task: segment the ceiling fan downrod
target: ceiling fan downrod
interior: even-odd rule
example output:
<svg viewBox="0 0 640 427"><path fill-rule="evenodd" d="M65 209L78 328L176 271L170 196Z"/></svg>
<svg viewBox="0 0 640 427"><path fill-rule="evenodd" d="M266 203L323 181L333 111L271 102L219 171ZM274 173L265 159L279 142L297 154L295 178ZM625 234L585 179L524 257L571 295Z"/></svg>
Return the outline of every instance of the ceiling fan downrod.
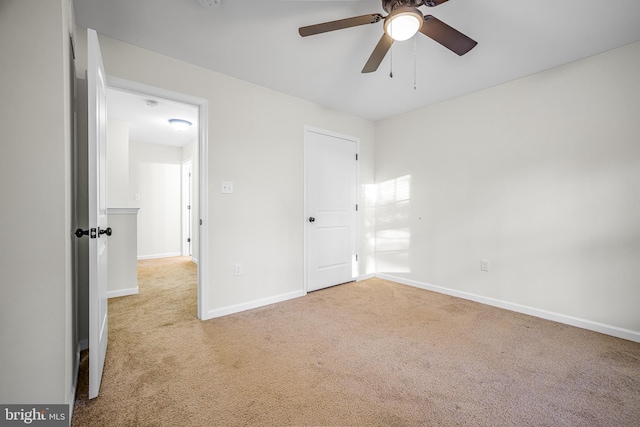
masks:
<svg viewBox="0 0 640 427"><path fill-rule="evenodd" d="M390 13L398 7L406 7L417 8L424 5L430 7L434 7L438 5L447 1L437 0L382 0L382 6L384 10L388 13Z"/></svg>

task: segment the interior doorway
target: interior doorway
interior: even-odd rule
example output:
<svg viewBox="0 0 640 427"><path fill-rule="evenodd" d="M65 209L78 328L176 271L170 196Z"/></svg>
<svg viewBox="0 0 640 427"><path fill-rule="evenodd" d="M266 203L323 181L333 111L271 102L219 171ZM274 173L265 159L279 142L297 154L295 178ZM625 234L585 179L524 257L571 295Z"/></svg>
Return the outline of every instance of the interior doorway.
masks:
<svg viewBox="0 0 640 427"><path fill-rule="evenodd" d="M118 185L127 187L125 197L135 205L140 207L138 237L138 248L144 242L145 248L138 251L138 259L178 256L190 256L198 266L198 305L197 316L202 319L205 312L205 299L203 285L207 270L206 261L206 225L202 220L206 215L206 193L201 182L206 182L207 170L206 160L207 101L186 95L116 78L107 78L109 92L128 96L145 112L145 117L137 119L137 123L128 125L129 145L125 151L129 156L121 174ZM127 111L116 111L119 107L110 102L108 116L116 121L127 121ZM192 124L181 132L171 128L170 119L179 119ZM123 179L125 167L129 174L128 179ZM185 214L184 210L187 205L191 215ZM154 219L153 214L161 218Z"/></svg>
<svg viewBox="0 0 640 427"><path fill-rule="evenodd" d="M183 229L182 236L182 256L193 257L192 245L193 241L193 223L194 221L192 209L193 197L193 158L189 158L182 163L182 203L181 207L182 213L182 225Z"/></svg>

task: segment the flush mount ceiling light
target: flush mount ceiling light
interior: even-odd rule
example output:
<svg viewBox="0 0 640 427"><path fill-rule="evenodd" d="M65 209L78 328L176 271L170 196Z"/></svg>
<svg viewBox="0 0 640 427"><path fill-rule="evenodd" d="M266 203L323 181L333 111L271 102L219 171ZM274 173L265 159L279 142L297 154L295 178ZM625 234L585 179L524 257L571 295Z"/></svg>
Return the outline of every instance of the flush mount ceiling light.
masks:
<svg viewBox="0 0 640 427"><path fill-rule="evenodd" d="M170 119L169 122L174 129L181 132L182 131L186 130L193 124L190 122L185 120L179 119Z"/></svg>
<svg viewBox="0 0 640 427"><path fill-rule="evenodd" d="M394 9L385 20L384 29L387 34L396 41L404 41L409 39L415 35L420 29L424 20L424 16L418 9L411 7L406 7L402 6Z"/></svg>

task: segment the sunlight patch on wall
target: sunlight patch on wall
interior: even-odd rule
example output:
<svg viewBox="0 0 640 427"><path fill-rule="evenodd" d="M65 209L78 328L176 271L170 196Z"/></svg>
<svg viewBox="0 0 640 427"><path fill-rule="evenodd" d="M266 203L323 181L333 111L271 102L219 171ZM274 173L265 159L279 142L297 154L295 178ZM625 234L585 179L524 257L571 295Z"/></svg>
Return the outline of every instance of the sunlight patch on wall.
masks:
<svg viewBox="0 0 640 427"><path fill-rule="evenodd" d="M411 239L411 232L409 224L410 217L411 175L406 175L377 184L375 194L375 240L376 268L378 272L401 273L411 273L409 254Z"/></svg>
<svg viewBox="0 0 640 427"><path fill-rule="evenodd" d="M376 271L375 255L376 241L375 231L376 225L376 209L378 186L375 184L365 184L363 187L364 200L363 219L364 223L363 225L364 239L362 240L364 247L362 252L368 255L365 261L366 269L363 273L366 274L374 274Z"/></svg>

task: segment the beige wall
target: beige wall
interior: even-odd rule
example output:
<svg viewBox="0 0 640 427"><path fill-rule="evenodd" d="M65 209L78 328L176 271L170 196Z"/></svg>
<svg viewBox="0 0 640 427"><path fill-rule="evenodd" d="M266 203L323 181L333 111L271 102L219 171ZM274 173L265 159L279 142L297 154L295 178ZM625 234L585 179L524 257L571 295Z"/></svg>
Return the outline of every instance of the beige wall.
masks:
<svg viewBox="0 0 640 427"><path fill-rule="evenodd" d="M107 158L109 159L107 165L108 169L107 174L108 183L107 187L108 195L107 199L109 208L118 208L133 207L133 199L129 189L130 184L129 157L129 123L125 121L115 120L109 120L107 131Z"/></svg>
<svg viewBox="0 0 640 427"><path fill-rule="evenodd" d="M0 4L0 109L3 154L0 159L0 192L3 201L0 210L2 237L0 247L0 403L68 403L72 389L76 347L73 310L74 300L72 253L73 242L72 225L73 220L72 203L73 71L69 47L70 1L2 0Z"/></svg>
<svg viewBox="0 0 640 427"><path fill-rule="evenodd" d="M181 165L183 161L190 158L194 163L194 172L197 178L197 140L182 148L130 141L129 132L129 122L109 119L108 130L108 202L110 208L141 208L138 223L138 240L137 257L148 258L167 256L177 256L181 251L181 208L182 176ZM197 202L193 211L195 225L197 209ZM135 200L135 195L139 195L141 200ZM196 181L194 190L198 190Z"/></svg>
<svg viewBox="0 0 640 427"><path fill-rule="evenodd" d="M629 330L640 331L640 122L640 42L606 53L381 122L376 125L376 178L379 192L390 191L395 179L403 177L409 196L393 201L388 194L378 194L386 201L377 207L377 270L403 278ZM481 259L490 260L490 272L480 272Z"/></svg>
<svg viewBox="0 0 640 427"><path fill-rule="evenodd" d="M212 310L301 290L303 278L303 127L309 125L361 138L360 184L382 202L374 213L381 272L628 329L640 332L638 309L640 187L639 101L640 49L639 43L376 124L103 37L101 41L108 74L209 100L209 218L210 272L208 310ZM73 228L72 195L73 73L69 51L70 1L0 0L0 88L3 152L0 162L3 237L0 246L0 401L4 403L70 403L72 396L76 346L72 265ZM372 259L363 232L373 230L360 219L361 259ZM234 180L236 193L228 198L218 192L221 180ZM242 261L245 275L233 277L233 263ZM491 272L478 271L482 257L491 261ZM81 36L75 53L81 58L86 47ZM371 262L364 262L360 272L373 272ZM378 187L373 186L375 149Z"/></svg>
<svg viewBox="0 0 640 427"><path fill-rule="evenodd" d="M129 146L130 158L130 194L140 196L140 200L132 202L134 207L140 208L138 215L138 231L137 254L138 258L154 258L166 256L179 256L181 252L181 176L182 148L177 147L131 141Z"/></svg>
<svg viewBox="0 0 640 427"><path fill-rule="evenodd" d="M207 261L209 268L208 297L207 312L298 292L303 289L303 257L304 207L303 168L304 126L308 125L360 138L360 184L373 183L373 145L374 124L370 121L335 111L280 93L101 36L100 40L106 71L108 75L208 100L209 123L208 170L209 218L204 218L208 223L209 254ZM221 181L234 181L234 195L223 195L220 191ZM234 276L234 263L243 263L243 276ZM366 260L365 246L361 240L361 255ZM361 271L367 271L367 262L361 264ZM84 47L77 50L82 54Z"/></svg>
<svg viewBox="0 0 640 427"><path fill-rule="evenodd" d="M137 271L137 246L138 213L136 208L110 208L108 211L108 226L113 229L113 234L109 238L109 257L107 277L108 281L107 286L107 297L110 298L136 294L138 293Z"/></svg>

